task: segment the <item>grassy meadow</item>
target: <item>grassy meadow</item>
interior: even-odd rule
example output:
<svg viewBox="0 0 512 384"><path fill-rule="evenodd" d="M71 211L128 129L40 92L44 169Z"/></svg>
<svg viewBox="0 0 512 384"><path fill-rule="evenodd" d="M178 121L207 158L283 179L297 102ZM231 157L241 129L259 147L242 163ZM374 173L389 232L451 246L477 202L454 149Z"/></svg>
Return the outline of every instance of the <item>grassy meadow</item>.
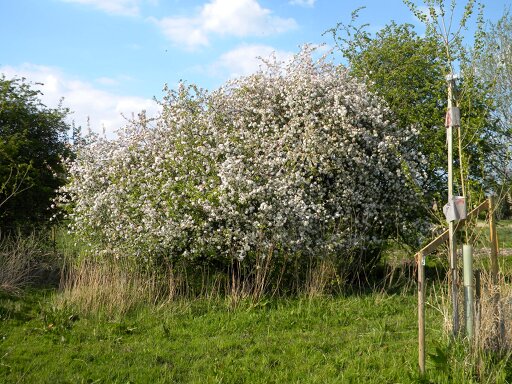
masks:
<svg viewBox="0 0 512 384"><path fill-rule="evenodd" d="M0 383L507 383L512 382L512 363L506 350L476 349L462 337L455 340L448 336L449 300L443 270L443 256L429 260L428 278L429 290L427 306L427 375L420 378L417 366L417 297L413 271L392 269L394 278L377 281L373 287L360 287L356 290L327 294L316 290L315 294L262 296L256 300L250 297L224 295L172 295L157 288L151 276L118 274L104 270L61 280L60 285L40 286L26 283L21 290L0 289ZM58 261L72 246L65 239L57 245ZM503 240L510 226L500 225L500 234ZM508 270L509 263L503 257L501 266ZM477 263L485 267L485 256Z"/></svg>
<svg viewBox="0 0 512 384"><path fill-rule="evenodd" d="M9 383L238 383L398 383L417 382L417 369L415 295L378 293L343 297L305 298L264 300L257 303L241 302L234 309L227 301L199 299L177 302L159 307L142 307L121 317L81 316L69 309L54 307L55 292L51 290L31 290L20 298L2 297L0 303L2 326L0 333L0 382ZM429 345L437 345L442 338L440 313L429 310Z"/></svg>

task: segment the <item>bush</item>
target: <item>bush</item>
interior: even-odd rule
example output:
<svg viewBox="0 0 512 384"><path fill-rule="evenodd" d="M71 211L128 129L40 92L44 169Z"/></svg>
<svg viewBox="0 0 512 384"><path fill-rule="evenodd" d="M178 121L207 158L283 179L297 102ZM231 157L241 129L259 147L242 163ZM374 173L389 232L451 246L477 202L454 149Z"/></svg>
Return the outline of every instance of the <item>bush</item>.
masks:
<svg viewBox="0 0 512 384"><path fill-rule="evenodd" d="M32 89L30 84L23 79L16 78L9 80L0 74L0 232L14 234L19 230L29 233L36 227L45 223L52 213L48 209L55 194L55 190L64 184L65 180L61 158L71 155L67 142L67 133L71 127L65 121L69 111L60 105L54 109L46 107L39 98L42 92Z"/></svg>
<svg viewBox="0 0 512 384"><path fill-rule="evenodd" d="M188 258L196 260L205 259L228 265L233 260L254 260L262 257L291 255L310 258L334 257L345 267L358 273L378 261L379 250L386 239L397 234L411 236L422 224L410 220L417 196L410 184L422 177L416 170L422 156L414 151L416 132L406 127L398 127L385 119L385 109L378 98L369 93L364 85L348 76L346 70L321 60L314 62L309 49L305 49L287 64L271 62L259 73L232 81L212 93L182 84L177 91L169 91L162 103L163 113L157 120L148 121L143 114L120 133L118 139L111 141L100 138L89 138L87 144L79 148L76 160L69 164L70 182L62 191L59 203L68 207L72 230L99 252L114 252L119 257L128 255L144 260Z"/></svg>

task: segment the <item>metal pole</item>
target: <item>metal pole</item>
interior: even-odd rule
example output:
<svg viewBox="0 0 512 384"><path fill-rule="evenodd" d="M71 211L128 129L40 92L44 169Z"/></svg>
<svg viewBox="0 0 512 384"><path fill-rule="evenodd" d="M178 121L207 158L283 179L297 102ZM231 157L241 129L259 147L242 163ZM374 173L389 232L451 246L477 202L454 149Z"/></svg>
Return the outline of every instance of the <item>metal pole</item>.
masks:
<svg viewBox="0 0 512 384"><path fill-rule="evenodd" d="M465 306L464 310L465 314L465 325L467 337L472 340L474 333L474 306L473 283L473 261L472 246L468 244L463 244L463 258L464 280L464 298Z"/></svg>
<svg viewBox="0 0 512 384"><path fill-rule="evenodd" d="M451 279L451 289L453 313L453 335L456 336L459 332L458 299L458 276L457 267L456 244L456 236L454 228L454 221L449 221L449 252ZM446 124L448 155L448 201L453 203L453 128L454 124L453 101L453 89L455 85L455 77L451 74L447 76L448 86L448 106Z"/></svg>

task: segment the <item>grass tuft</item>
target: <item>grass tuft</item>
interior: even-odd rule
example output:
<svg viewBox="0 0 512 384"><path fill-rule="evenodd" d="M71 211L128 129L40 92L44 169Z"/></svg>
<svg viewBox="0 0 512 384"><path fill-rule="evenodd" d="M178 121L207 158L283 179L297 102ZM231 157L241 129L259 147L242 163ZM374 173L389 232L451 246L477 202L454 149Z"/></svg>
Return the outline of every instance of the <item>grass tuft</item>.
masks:
<svg viewBox="0 0 512 384"><path fill-rule="evenodd" d="M104 315L110 318L121 317L134 310L148 304L155 305L163 301L172 299L175 293L173 275L165 276L170 279L167 283L174 289L166 289L164 276L154 271L144 271L139 268L121 263L91 261L83 260L70 267L61 282L61 293L55 297L55 304L59 307L72 307L87 315L96 314Z"/></svg>
<svg viewBox="0 0 512 384"><path fill-rule="evenodd" d="M0 291L6 294L17 295L21 294L23 289L34 282L46 282L49 276L43 276L50 271L58 268L56 265L55 254L48 247L45 243L45 239L34 232L29 235L22 235L20 234L2 238L0 240Z"/></svg>

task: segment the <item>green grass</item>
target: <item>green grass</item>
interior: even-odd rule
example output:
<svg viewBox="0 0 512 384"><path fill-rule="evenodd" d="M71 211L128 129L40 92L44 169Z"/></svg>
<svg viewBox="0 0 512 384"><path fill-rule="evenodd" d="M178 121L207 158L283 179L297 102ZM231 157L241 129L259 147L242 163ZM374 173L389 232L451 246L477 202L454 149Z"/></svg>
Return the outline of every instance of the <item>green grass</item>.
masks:
<svg viewBox="0 0 512 384"><path fill-rule="evenodd" d="M159 309L147 308L119 319L83 318L68 309L52 309L51 292L31 292L23 298L0 298L0 382L5 383L373 383L408 383L417 381L416 295L394 295L378 294L335 298L301 299L279 299L252 305L246 302L232 310L227 302L198 300L171 304ZM440 314L429 310L428 340L431 345L440 338Z"/></svg>
<svg viewBox="0 0 512 384"><path fill-rule="evenodd" d="M500 220L497 225L498 239L500 248L512 248L512 220Z"/></svg>
<svg viewBox="0 0 512 384"><path fill-rule="evenodd" d="M478 268L484 270L490 270L490 242L489 225L485 222L480 222L479 225L471 229L470 234L474 247L475 261L474 268ZM499 258L498 260L500 272L505 275L512 275L512 220L501 220L497 222L497 233L499 253Z"/></svg>
<svg viewBox="0 0 512 384"><path fill-rule="evenodd" d="M303 298L279 298L257 302L243 301L233 308L229 299L185 299L158 306L148 304L136 307L124 315L98 313L86 315L71 305L64 305L63 294L53 289L27 289L19 298L0 293L0 383L285 383L512 383L512 360L488 355L472 357L466 343L449 341L443 331L443 318L433 288L441 286L434 273L430 273L428 285L432 292L427 301L427 377L419 378L417 364L417 297L414 289L393 294L378 292L333 297ZM508 226L499 226L500 240L505 241Z"/></svg>
<svg viewBox="0 0 512 384"><path fill-rule="evenodd" d="M498 237L498 244L500 249L508 249L512 248L512 220L499 220L496 225ZM479 225L470 231L473 237L476 241L478 245L486 247L490 246L489 230L489 226L487 222L479 222Z"/></svg>

